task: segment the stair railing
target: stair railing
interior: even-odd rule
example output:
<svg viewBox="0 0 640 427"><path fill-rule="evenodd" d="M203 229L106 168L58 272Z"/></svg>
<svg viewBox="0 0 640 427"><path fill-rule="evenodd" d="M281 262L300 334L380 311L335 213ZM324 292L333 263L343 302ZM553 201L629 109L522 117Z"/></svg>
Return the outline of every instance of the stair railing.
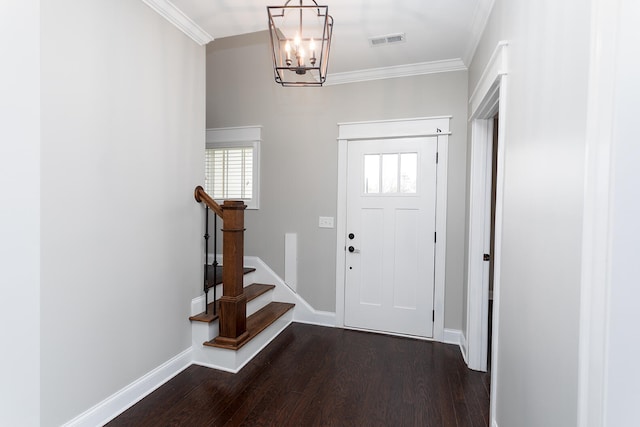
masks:
<svg viewBox="0 0 640 427"><path fill-rule="evenodd" d="M204 276L205 304L208 304L208 292L209 286L208 267L208 208L215 212L214 251L213 271L214 279L214 311L216 297L215 293L217 264L216 258L217 254L217 216L223 220L223 251L222 272L223 294L220 299L219 328L219 334L215 341L219 345L238 346L249 337L246 327L246 298L244 294L243 277L244 241L244 211L246 207L243 201L225 200L221 206L211 197L207 194L201 186L197 186L194 191L194 196L196 201L205 205L206 212L205 229L205 259Z"/></svg>

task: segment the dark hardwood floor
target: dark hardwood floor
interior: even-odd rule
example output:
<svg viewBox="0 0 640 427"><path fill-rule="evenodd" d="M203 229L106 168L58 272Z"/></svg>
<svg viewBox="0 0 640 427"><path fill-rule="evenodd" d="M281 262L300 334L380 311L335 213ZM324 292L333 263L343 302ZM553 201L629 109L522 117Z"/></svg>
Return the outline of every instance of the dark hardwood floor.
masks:
<svg viewBox="0 0 640 427"><path fill-rule="evenodd" d="M468 370L457 346L362 332L293 323L248 365L235 375L194 365L191 366L111 422L108 426L377 426L487 426L489 415L489 375Z"/></svg>

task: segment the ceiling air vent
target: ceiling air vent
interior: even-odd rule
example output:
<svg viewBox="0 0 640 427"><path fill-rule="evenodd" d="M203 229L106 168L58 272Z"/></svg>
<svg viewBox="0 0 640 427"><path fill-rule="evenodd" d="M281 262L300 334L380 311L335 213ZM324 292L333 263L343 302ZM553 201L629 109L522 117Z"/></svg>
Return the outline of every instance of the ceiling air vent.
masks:
<svg viewBox="0 0 640 427"><path fill-rule="evenodd" d="M369 38L369 43L371 47L379 46L396 43L404 42L406 37L405 33L400 33L396 34L392 34L383 36L378 36Z"/></svg>

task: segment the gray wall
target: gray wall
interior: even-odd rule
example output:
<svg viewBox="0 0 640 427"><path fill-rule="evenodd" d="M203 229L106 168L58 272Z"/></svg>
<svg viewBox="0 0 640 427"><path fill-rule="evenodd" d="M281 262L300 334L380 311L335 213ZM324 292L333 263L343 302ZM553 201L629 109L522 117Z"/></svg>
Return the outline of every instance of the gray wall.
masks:
<svg viewBox="0 0 640 427"><path fill-rule="evenodd" d="M583 203L587 86L590 31L589 8L580 0L552 1L496 0L488 25L469 71L469 89L473 90L498 40L509 40L508 94L506 104L505 158L502 260L500 296L499 345L497 355L497 423L501 426L576 426L579 310Z"/></svg>
<svg viewBox="0 0 640 427"><path fill-rule="evenodd" d="M41 3L41 253L41 407L42 426L61 425L190 347L189 301L200 293L202 208L194 202L192 192L203 176L202 152L204 145L205 105L205 50L140 1L120 0L52 0Z"/></svg>
<svg viewBox="0 0 640 427"><path fill-rule="evenodd" d="M452 115L449 157L447 238L446 299L445 327L462 329L462 290L466 164L467 73L463 71L314 88L284 88L274 83L267 33L262 32L249 35L216 40L207 46L207 128L250 125L263 125L261 193L260 210L247 212L246 254L259 256L280 275L284 274L284 233L298 232L299 269L298 274L298 292L317 310L335 311L335 283L336 237L335 229L318 229L318 216L336 216L337 190L337 124L343 122L377 120L429 116Z"/></svg>

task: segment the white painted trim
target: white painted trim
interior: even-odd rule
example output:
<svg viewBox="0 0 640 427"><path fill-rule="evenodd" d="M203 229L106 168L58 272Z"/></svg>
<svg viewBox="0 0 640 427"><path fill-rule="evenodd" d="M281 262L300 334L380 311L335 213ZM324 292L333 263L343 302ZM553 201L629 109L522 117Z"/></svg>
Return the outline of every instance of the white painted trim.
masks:
<svg viewBox="0 0 640 427"><path fill-rule="evenodd" d="M356 140L424 136L437 136L439 157L437 172L436 229L438 237L435 252L434 308L435 312L435 318L432 335L435 340L442 341L444 332L444 313L446 246L446 210L447 194L448 142L450 116L439 116L439 117L376 121L339 123L338 140L338 169L337 214L336 269L336 304L335 325L344 328L345 268L346 211L348 142Z"/></svg>
<svg viewBox="0 0 640 427"><path fill-rule="evenodd" d="M450 134L449 127L451 116L426 117L391 120L369 121L338 123L339 131L338 140L386 139L391 138L414 137L447 135Z"/></svg>
<svg viewBox="0 0 640 427"><path fill-rule="evenodd" d="M284 282L295 292L297 288L297 280L298 256L297 233L285 233L284 246L285 250L284 259Z"/></svg>
<svg viewBox="0 0 640 427"><path fill-rule="evenodd" d="M125 387L104 400L63 425L66 427L92 427L105 424L142 399L192 364L192 348L188 348L182 352Z"/></svg>
<svg viewBox="0 0 640 427"><path fill-rule="evenodd" d="M467 359L469 368L483 372L487 370L488 312L488 263L482 259L483 253L490 253L490 202L491 180L491 161L493 130L493 120L489 118L472 120L471 147L469 205L469 237L467 259L467 329L468 338Z"/></svg>
<svg viewBox="0 0 640 427"><path fill-rule="evenodd" d="M490 92L492 86L496 84L497 77L507 74L508 70L507 51L508 41L500 41L491 56L481 76L469 99L471 117L475 118L477 111L481 104L486 99L486 95Z"/></svg>
<svg viewBox="0 0 640 427"><path fill-rule="evenodd" d="M446 270L447 220L448 178L448 135L443 135L437 137L438 151L438 162L436 170L436 234L434 272L434 293L433 308L435 312L432 335L435 341L442 341L444 337Z"/></svg>
<svg viewBox="0 0 640 427"><path fill-rule="evenodd" d="M258 125L254 126L229 127L219 128L210 128L206 129L206 142L210 143L246 142L261 141L262 126Z"/></svg>
<svg viewBox="0 0 640 427"><path fill-rule="evenodd" d="M212 41L213 37L206 32L170 1L166 0L141 0L156 12L197 43L202 46Z"/></svg>
<svg viewBox="0 0 640 427"><path fill-rule="evenodd" d="M244 257L245 266L256 268L256 272L251 273L256 282L273 284L277 287L274 290L273 299L278 301L294 303L296 305L293 311L293 321L321 326L335 326L335 313L315 309L299 294L294 291L263 261L259 257L249 256Z"/></svg>
<svg viewBox="0 0 640 427"><path fill-rule="evenodd" d="M487 24L493 8L495 0L481 0L477 2L471 26L471 32L467 48L463 57L464 64L470 64L473 57L476 51Z"/></svg>
<svg viewBox="0 0 640 427"><path fill-rule="evenodd" d="M457 345L461 352L462 357L466 364L466 339L462 331L457 329L450 329L446 328L448 329L444 329L443 338L441 341L447 344Z"/></svg>
<svg viewBox="0 0 640 427"><path fill-rule="evenodd" d="M495 235L493 259L494 271L491 378L490 403L490 418L494 426L497 406L498 360L501 256L504 176L504 150L506 138L507 98L508 42L502 40L496 47L483 72L469 100L472 124L471 147L472 152L470 177L469 237L467 275L467 347L468 365L471 369L486 370L486 363L488 348L488 277L480 257L488 243L487 223L490 219L487 203L487 187L491 184L487 179L492 140L492 118L498 111L499 119L496 182Z"/></svg>
<svg viewBox="0 0 640 427"><path fill-rule="evenodd" d="M325 86L335 85L401 77L407 77L428 74L468 70L463 60L459 58L444 60L403 65L337 73L328 73Z"/></svg>
<svg viewBox="0 0 640 427"><path fill-rule="evenodd" d="M338 168L337 191L337 205L336 216L337 214L336 241L336 314L335 325L339 327L344 327L345 309L345 304L344 297L345 293L346 269L346 246L344 236L346 236L347 198L347 169L348 141L345 139L338 139Z"/></svg>
<svg viewBox="0 0 640 427"><path fill-rule="evenodd" d="M467 357L468 359L467 352L467 343L466 338L463 332L461 330L460 342L459 344L463 359L467 364Z"/></svg>
<svg viewBox="0 0 640 427"><path fill-rule="evenodd" d="M503 74L500 78L499 104L500 106L499 115L497 164L495 213L494 258L493 303L491 365L490 406L490 418L495 425L496 410L498 401L497 396L499 348L500 306L502 245L503 200L504 188L504 172L505 142L507 139L506 130L506 126L508 107L507 101L508 85L508 76ZM487 304L489 300L485 300Z"/></svg>
<svg viewBox="0 0 640 427"><path fill-rule="evenodd" d="M449 344L460 345L463 335L462 331L461 330L445 328L443 332L443 337L442 342Z"/></svg>
<svg viewBox="0 0 640 427"><path fill-rule="evenodd" d="M611 284L611 232L613 215L611 209L613 170L612 159L614 127L613 118L617 63L616 58L619 33L620 0L591 0L592 31L590 38L591 49L588 88L584 201L580 306L578 401L577 425L581 427L592 427L604 425L606 412L609 314L609 296Z"/></svg>

